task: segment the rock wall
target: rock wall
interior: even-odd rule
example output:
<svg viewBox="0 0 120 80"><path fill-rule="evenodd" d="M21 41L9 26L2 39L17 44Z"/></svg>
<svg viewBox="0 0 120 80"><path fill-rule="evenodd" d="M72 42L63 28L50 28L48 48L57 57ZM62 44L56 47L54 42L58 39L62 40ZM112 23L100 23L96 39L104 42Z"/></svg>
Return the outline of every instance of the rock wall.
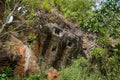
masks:
<svg viewBox="0 0 120 80"><path fill-rule="evenodd" d="M21 34L20 32L18 37L18 38L13 37L9 37L12 35L8 35L8 40L5 41L10 42L12 42L12 45L15 46L10 48L10 45L5 44L7 49L5 49L5 51L3 46L0 47L0 72L4 71L4 67L11 67L13 71L14 76L24 76L32 71L33 71L34 73L37 68L38 71L38 67L35 68L35 66L36 65L39 64L40 69L46 70L47 69L52 66L53 67L57 69L60 68L65 68L66 66L71 64L72 59L78 58L79 56L84 54L82 48L82 41L81 37L79 37L72 32L59 27L58 25L53 23L48 23L50 24L43 25L41 29L37 28L34 30L31 29L29 30L24 31L22 35L19 35ZM33 63L33 64L28 64L28 70L27 70L25 73L20 71L24 71L24 66L25 68L26 61L25 61L28 56L29 58L29 55L26 56L27 52L26 51L25 53L26 49L24 49L24 45L28 46L32 43L33 48L31 48L33 55L29 60L31 60L27 62ZM27 38L29 34L34 34L37 36L35 40L31 40L25 39ZM16 49L18 54L16 57ZM28 41L24 42L25 40L29 40ZM34 68L30 67L33 65ZM37 58L36 60L34 57L34 56ZM22 37L24 34L24 38ZM27 73L26 72L28 71L30 71ZM14 49L12 50L11 50L12 48ZM34 62L35 62L35 64L34 66ZM35 69L35 70L31 70L34 69ZM0 42L2 42L1 40ZM30 48L29 46L28 48ZM33 62L31 62L32 60ZM16 45L13 45L14 44ZM14 48L15 47L15 50Z"/></svg>
<svg viewBox="0 0 120 80"><path fill-rule="evenodd" d="M43 60L41 66L45 68L46 67L48 66L46 65L50 65L56 68L63 68L67 65L70 65L72 59L76 58L82 54L84 54L82 50L82 42L81 37L79 37L69 31L66 31L58 26L57 24L49 23L50 24L46 24L44 27L43 26L41 30L40 28L40 32L39 35L40 33L39 39L40 37L39 43L40 41L40 53L39 53L40 55L38 56L43 57Z"/></svg>
<svg viewBox="0 0 120 80"><path fill-rule="evenodd" d="M15 66L17 65L17 61L18 63L21 57L16 55L13 55L10 51L5 48L7 47L1 46L0 47L0 73L4 72L4 70L5 70L9 67L13 70L11 70L13 73ZM11 73L10 75L12 75Z"/></svg>

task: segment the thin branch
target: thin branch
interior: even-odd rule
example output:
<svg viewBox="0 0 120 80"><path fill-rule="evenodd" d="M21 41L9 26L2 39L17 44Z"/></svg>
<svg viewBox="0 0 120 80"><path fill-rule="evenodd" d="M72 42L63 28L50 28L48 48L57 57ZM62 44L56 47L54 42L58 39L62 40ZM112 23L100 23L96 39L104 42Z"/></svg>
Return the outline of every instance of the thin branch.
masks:
<svg viewBox="0 0 120 80"><path fill-rule="evenodd" d="M12 11L10 12L8 16L14 15L13 14L19 3L19 1L14 7ZM4 24L3 24L1 29L0 30L0 34L1 34L3 30L7 23L6 20Z"/></svg>

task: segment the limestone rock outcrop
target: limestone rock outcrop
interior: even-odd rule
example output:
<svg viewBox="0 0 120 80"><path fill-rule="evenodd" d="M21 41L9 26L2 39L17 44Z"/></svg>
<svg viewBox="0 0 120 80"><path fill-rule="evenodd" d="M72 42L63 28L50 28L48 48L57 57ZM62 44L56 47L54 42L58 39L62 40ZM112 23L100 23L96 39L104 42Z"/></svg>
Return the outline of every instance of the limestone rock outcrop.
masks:
<svg viewBox="0 0 120 80"><path fill-rule="evenodd" d="M76 58L81 55L84 54L82 50L82 42L81 37L79 37L71 32L70 31L66 31L58 26L57 24L49 23L50 24L46 24L45 27L44 25L42 29L40 29L39 37L40 50L39 56L42 56L44 60L43 61L41 65L42 66L46 67L46 65L50 65L56 68L64 68L65 66L70 64L72 59L75 58Z"/></svg>

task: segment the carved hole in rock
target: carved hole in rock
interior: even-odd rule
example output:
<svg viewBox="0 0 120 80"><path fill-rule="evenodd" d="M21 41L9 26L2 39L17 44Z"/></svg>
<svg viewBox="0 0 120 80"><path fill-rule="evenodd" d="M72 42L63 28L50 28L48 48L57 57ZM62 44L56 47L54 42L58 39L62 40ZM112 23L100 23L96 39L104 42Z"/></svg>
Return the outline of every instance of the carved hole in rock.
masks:
<svg viewBox="0 0 120 80"><path fill-rule="evenodd" d="M57 78L56 74L54 77L55 78Z"/></svg>
<svg viewBox="0 0 120 80"><path fill-rule="evenodd" d="M72 45L72 41L67 41L67 46L71 47Z"/></svg>
<svg viewBox="0 0 120 80"><path fill-rule="evenodd" d="M52 48L52 52L55 51L56 51L57 47L58 46L53 46Z"/></svg>
<svg viewBox="0 0 120 80"><path fill-rule="evenodd" d="M55 28L54 29L55 34L60 35L61 31L59 29Z"/></svg>

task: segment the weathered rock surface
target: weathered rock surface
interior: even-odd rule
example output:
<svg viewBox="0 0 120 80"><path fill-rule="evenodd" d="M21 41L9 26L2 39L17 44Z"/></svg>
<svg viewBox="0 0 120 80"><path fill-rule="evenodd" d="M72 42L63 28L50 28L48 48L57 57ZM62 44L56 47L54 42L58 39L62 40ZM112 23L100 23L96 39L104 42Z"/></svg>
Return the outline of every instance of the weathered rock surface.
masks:
<svg viewBox="0 0 120 80"><path fill-rule="evenodd" d="M39 67L42 69L47 69L52 66L52 67L57 68L65 68L66 66L71 64L72 59L77 58L82 55L85 56L85 55L82 48L83 44L82 35L82 30L78 28L76 28L73 30L72 30L67 26L70 26L60 19L54 15L49 15L49 13L40 12L38 15L40 21L35 23L35 25L36 27L25 26L27 25L21 22L25 21L17 20L21 23L13 23L6 26L11 26L9 27L5 27L6 32L7 31L10 31L12 32L10 34L14 35L19 40L7 40L7 38L3 39L3 41L1 41L2 39L2 37L0 37L0 42L2 43L6 42L10 42L12 41L15 45L13 46L17 48L12 50L10 49L4 49L3 45L2 47L0 43L0 72L4 71L4 67L8 67L9 66L12 68L14 75L19 75L24 76L23 72L24 73L25 57L26 59L25 54L26 54L24 49L31 49L28 46L32 46L31 51L33 53L31 58L31 55L28 60L29 63L34 63L35 60L35 64L39 64ZM25 75L30 72L32 71L35 72L36 70L37 69L33 70L35 68L31 68L36 66L36 65L29 65L25 71ZM17 26L19 27L15 30L20 30L24 27L24 31L18 32L12 31L11 30L15 27L13 26ZM29 34L35 34L36 38L35 39L31 40L28 39ZM19 55L17 56L13 53L16 53L13 51L17 51ZM10 45L6 45L5 48L8 48L9 46ZM18 25L22 23L24 25ZM27 47L28 48L25 48L25 44ZM21 70L21 66L22 68L24 70ZM53 18L53 20L49 19L52 18ZM15 13L14 16L15 17L16 17ZM20 43L20 44L17 43L21 42ZM27 57L29 56L28 54Z"/></svg>
<svg viewBox="0 0 120 80"><path fill-rule="evenodd" d="M46 71L46 76L47 80L61 80L61 77L58 71L55 69L51 67L51 68Z"/></svg>
<svg viewBox="0 0 120 80"><path fill-rule="evenodd" d="M16 67L15 65L14 73L13 71L14 76L19 76L23 77L30 74L30 73L34 73L39 71L39 67L37 63L37 59L35 55L34 56L34 52L30 49L29 49L27 45L25 45L19 40L13 36L11 36L10 39L11 48L11 52L15 54L13 55L17 54L16 55L22 56L21 57L20 61L18 61Z"/></svg>
<svg viewBox="0 0 120 80"><path fill-rule="evenodd" d="M16 66L18 61L19 61L21 57L16 55L13 55L10 51L5 48L7 47L1 46L0 47L0 73L5 72L3 71L9 67L11 67L12 71L13 72L15 68L15 66Z"/></svg>
<svg viewBox="0 0 120 80"><path fill-rule="evenodd" d="M29 50L28 46L23 44L21 40L19 40L13 36L11 36L7 39L10 39L8 40L9 42L5 44L8 46L0 46L0 73L4 72L5 69L9 67L10 68L12 69L11 74L14 76L18 76L23 77L30 74L31 73L35 73L39 71L39 67L37 63L37 58L34 54L34 53L30 48ZM1 45L3 45L2 43Z"/></svg>
<svg viewBox="0 0 120 80"><path fill-rule="evenodd" d="M42 69L47 69L51 66L53 66L55 68L65 68L66 66L71 64L72 59L79 57L79 56L84 54L82 50L82 42L81 38L69 31L67 31L61 28L56 24L52 23L50 23L45 25L39 30L32 31L37 35L37 36L36 40L32 40L36 43L31 44L33 45L32 51L30 51L25 46L22 41L25 41L26 37L22 39L19 38L19 41L17 38L13 37L10 38L10 40L6 40L9 42L12 43L11 49L6 50L5 51L3 46L1 46L0 53L1 53L0 60L0 72L4 71L4 67L8 67L9 65L12 69L13 67L13 72L14 76L24 76L29 73L33 71L34 72L38 71L38 68L37 63L39 63L39 67ZM27 59L28 64L26 69L25 70L26 61ZM28 44L29 42L31 43L33 41L28 41L26 44L26 45L30 45ZM15 55L16 51L19 55L17 56ZM31 34L32 30L30 33L29 30L27 34ZM26 51L26 50L28 50L28 55ZM25 36L27 36L26 34ZM36 31L38 32L35 32ZM32 55L31 53L32 52Z"/></svg>
<svg viewBox="0 0 120 80"><path fill-rule="evenodd" d="M42 66L47 67L47 65L50 65L55 67L56 68L63 68L67 65L70 64L72 59L75 58L76 58L81 55L84 54L82 50L82 42L81 37L79 37L69 31L66 31L58 26L57 24L50 23L46 25L40 30L40 37L39 35L40 41L39 39L40 45L40 53L39 53L40 55L38 56L42 56L44 60L43 61L41 65Z"/></svg>

